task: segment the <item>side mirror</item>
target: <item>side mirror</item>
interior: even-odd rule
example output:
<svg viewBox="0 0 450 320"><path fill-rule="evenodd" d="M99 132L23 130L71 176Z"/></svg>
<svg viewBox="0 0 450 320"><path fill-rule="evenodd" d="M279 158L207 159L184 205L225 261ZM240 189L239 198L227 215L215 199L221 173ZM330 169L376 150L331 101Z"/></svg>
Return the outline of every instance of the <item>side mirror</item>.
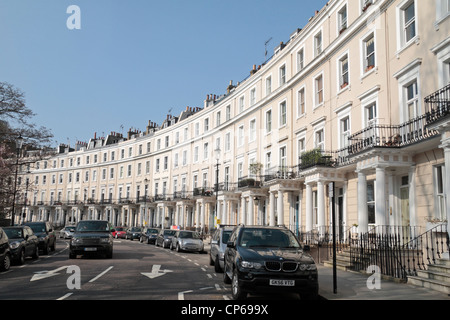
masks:
<svg viewBox="0 0 450 320"><path fill-rule="evenodd" d="M233 241L229 241L228 243L227 241L227 247L230 248L235 248L235 245Z"/></svg>
<svg viewBox="0 0 450 320"><path fill-rule="evenodd" d="M115 232L116 230L115 229L111 229L110 232Z"/></svg>

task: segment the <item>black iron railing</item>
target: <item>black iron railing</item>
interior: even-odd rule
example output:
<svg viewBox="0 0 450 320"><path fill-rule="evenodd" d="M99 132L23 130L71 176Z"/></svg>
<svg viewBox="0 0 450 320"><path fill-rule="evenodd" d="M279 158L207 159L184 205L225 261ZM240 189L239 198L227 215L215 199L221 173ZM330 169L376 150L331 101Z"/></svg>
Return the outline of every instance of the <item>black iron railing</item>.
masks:
<svg viewBox="0 0 450 320"><path fill-rule="evenodd" d="M446 117L450 117L450 84L430 95L424 99L426 108L426 120L427 124L431 124L439 121Z"/></svg>
<svg viewBox="0 0 450 320"><path fill-rule="evenodd" d="M349 156L354 155L375 147L394 148L404 147L415 143L420 142L438 135L438 131L427 128L427 115L423 115L398 125L391 125L373 124L366 128L354 134L349 137L350 143L348 147L348 152Z"/></svg>

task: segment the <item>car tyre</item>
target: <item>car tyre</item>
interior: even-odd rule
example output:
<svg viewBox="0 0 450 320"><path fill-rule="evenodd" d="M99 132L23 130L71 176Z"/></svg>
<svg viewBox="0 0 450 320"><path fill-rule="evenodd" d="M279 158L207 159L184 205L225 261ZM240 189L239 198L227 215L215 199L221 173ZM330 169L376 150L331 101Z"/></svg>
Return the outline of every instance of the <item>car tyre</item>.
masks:
<svg viewBox="0 0 450 320"><path fill-rule="evenodd" d="M11 258L9 253L8 253L3 257L3 261L1 261L0 267L0 271L8 271L10 269L11 263Z"/></svg>
<svg viewBox="0 0 450 320"><path fill-rule="evenodd" d="M230 284L231 283L231 279L229 277L227 273L226 267L226 263L224 266L223 282L226 284Z"/></svg>
<svg viewBox="0 0 450 320"><path fill-rule="evenodd" d="M220 266L219 260L219 256L216 256L215 263L214 261L214 266L215 272L219 273L223 272L222 268Z"/></svg>
<svg viewBox="0 0 450 320"><path fill-rule="evenodd" d="M181 248L178 242L176 246L176 251L179 252L181 252Z"/></svg>
<svg viewBox="0 0 450 320"><path fill-rule="evenodd" d="M38 259L39 257L39 248L37 245L35 248L35 251L32 257L34 259Z"/></svg>
<svg viewBox="0 0 450 320"><path fill-rule="evenodd" d="M19 265L23 265L25 261L25 251L26 250L22 249L19 254L18 260L17 261Z"/></svg>
<svg viewBox="0 0 450 320"><path fill-rule="evenodd" d="M240 286L238 276L236 269L235 269L233 273L232 281L231 282L232 298L235 300L239 300L246 299L247 295L247 292L243 291Z"/></svg>

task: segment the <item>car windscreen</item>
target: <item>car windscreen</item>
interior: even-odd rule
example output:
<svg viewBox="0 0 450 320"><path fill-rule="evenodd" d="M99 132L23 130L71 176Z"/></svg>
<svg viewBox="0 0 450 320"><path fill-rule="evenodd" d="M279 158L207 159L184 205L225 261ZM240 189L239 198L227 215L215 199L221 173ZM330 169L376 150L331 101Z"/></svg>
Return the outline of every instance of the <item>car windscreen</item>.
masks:
<svg viewBox="0 0 450 320"><path fill-rule="evenodd" d="M232 234L232 230L228 230L230 231L223 231L222 240L221 238L222 243L226 244L227 243L229 239L231 234Z"/></svg>
<svg viewBox="0 0 450 320"><path fill-rule="evenodd" d="M243 247L269 247L292 248L301 248L299 243L291 231L288 230L256 228L249 229L244 229L239 241L239 245Z"/></svg>
<svg viewBox="0 0 450 320"><path fill-rule="evenodd" d="M199 236L198 232L181 231L179 234L179 238L186 239L188 238L193 239L200 239L200 234Z"/></svg>
<svg viewBox="0 0 450 320"><path fill-rule="evenodd" d="M5 228L4 231L8 237L8 238L12 239L23 238L23 232L22 228Z"/></svg>
<svg viewBox="0 0 450 320"><path fill-rule="evenodd" d="M41 233L46 232L45 225L46 224L28 224L30 225L24 224L30 227L33 231L35 233Z"/></svg>
<svg viewBox="0 0 450 320"><path fill-rule="evenodd" d="M90 232L95 231L106 232L110 231L109 225L107 222L103 221L80 221L77 226L76 231L79 232Z"/></svg>
<svg viewBox="0 0 450 320"><path fill-rule="evenodd" d="M148 232L146 233L154 234L159 232L159 230L157 229L150 229L146 231Z"/></svg>
<svg viewBox="0 0 450 320"><path fill-rule="evenodd" d="M173 236L176 232L176 230L164 230L163 234L166 236Z"/></svg>
<svg viewBox="0 0 450 320"><path fill-rule="evenodd" d="M129 230L132 232L140 232L141 230L141 228L135 227L134 227Z"/></svg>

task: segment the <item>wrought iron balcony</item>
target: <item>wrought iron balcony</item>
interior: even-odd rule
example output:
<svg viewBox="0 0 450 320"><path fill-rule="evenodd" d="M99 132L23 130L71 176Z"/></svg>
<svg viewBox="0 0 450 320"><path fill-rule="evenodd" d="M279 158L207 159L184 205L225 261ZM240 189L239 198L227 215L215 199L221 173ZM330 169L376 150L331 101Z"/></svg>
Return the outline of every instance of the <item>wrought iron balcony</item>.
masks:
<svg viewBox="0 0 450 320"><path fill-rule="evenodd" d="M427 128L427 115L425 114L399 125L389 125L373 124L366 128L354 134L349 137L350 144L348 147L348 152L349 156L354 155L375 147L390 148L399 148L423 141L438 135L438 131Z"/></svg>
<svg viewBox="0 0 450 320"><path fill-rule="evenodd" d="M436 123L446 118L450 121L450 84L430 95L424 99L426 107L426 121L427 125Z"/></svg>

